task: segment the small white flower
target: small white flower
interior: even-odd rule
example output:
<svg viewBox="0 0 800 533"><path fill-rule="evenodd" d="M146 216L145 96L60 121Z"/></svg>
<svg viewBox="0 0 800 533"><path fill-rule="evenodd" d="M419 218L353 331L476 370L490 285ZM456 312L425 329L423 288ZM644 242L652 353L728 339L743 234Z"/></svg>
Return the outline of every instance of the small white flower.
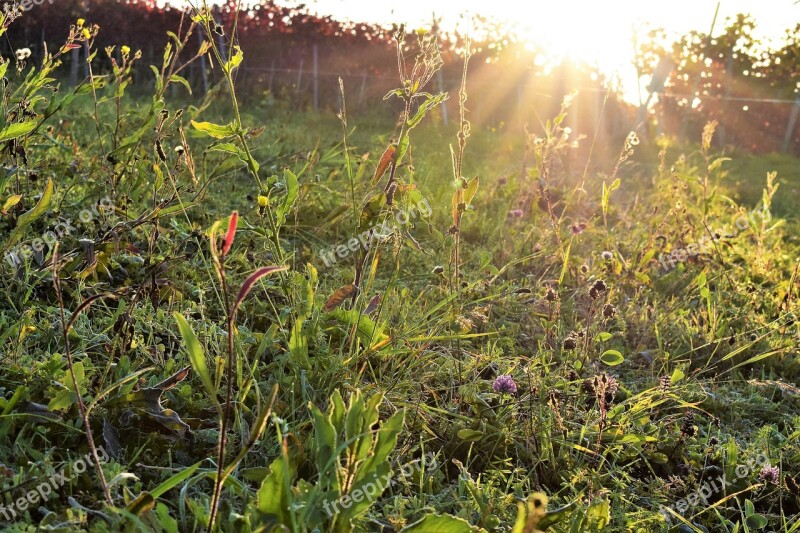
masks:
<svg viewBox="0 0 800 533"><path fill-rule="evenodd" d="M174 149L175 153L180 156L181 155L185 152L185 149L183 145L177 145Z"/></svg>
<svg viewBox="0 0 800 533"><path fill-rule="evenodd" d="M31 50L28 48L24 48L16 50L15 54L18 61L22 61L30 57L31 55Z"/></svg>

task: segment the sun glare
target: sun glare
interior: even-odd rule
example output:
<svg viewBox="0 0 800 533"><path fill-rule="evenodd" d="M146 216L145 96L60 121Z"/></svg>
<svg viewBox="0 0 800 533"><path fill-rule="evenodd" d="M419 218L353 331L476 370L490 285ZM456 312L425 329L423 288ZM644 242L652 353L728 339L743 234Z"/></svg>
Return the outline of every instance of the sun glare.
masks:
<svg viewBox="0 0 800 533"><path fill-rule="evenodd" d="M646 98L645 88L650 80L639 79L634 65L638 43L644 41L648 30L662 28L669 37L676 37L693 30L708 32L717 11L716 29L724 27L725 19L740 13L751 13L757 21L756 35L768 41L794 24L790 15L800 13L800 5L791 0L774 0L756 3L746 0L677 0L670 2L643 2L639 0L619 0L612 2L599 2L595 0L560 0L556 2L505 0L462 0L456 4L434 0L390 0L382 3L336 0L312 0L309 6L322 12L334 13L354 19L365 18L379 22L390 23L399 21L424 26L434 18L440 19L444 27L456 27L463 32L473 31L471 16L485 17L501 22L505 29L527 41L546 56L538 64L555 64L565 60L587 64L595 68L621 90L626 101L638 104L640 97Z"/></svg>

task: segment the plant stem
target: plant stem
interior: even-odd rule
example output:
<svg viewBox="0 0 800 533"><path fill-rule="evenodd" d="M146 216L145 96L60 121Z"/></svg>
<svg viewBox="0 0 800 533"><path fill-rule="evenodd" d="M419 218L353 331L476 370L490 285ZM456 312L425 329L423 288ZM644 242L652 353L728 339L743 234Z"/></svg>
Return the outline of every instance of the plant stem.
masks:
<svg viewBox="0 0 800 533"><path fill-rule="evenodd" d="M58 242L55 242L52 257L53 273L53 277L56 295L59 304L60 318L62 329L62 334L65 347L65 356L72 381L88 444L101 484L106 501L110 506L114 505L102 468L91 430L87 410L82 398L80 387L75 374L68 335L68 325L65 314L65 309L58 271Z"/></svg>

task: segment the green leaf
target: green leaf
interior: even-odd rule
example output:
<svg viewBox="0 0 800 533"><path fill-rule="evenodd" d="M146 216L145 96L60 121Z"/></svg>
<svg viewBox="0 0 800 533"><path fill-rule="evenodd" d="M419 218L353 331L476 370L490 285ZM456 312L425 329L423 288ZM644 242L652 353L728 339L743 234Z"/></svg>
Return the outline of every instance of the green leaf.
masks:
<svg viewBox="0 0 800 533"><path fill-rule="evenodd" d="M367 316L362 314L358 309L345 310L341 309L336 309L327 315L335 321L346 326L348 331L352 325L357 323L356 335L363 344L368 347L373 347L379 344L382 344L390 338L383 332L384 326L377 323Z"/></svg>
<svg viewBox="0 0 800 533"><path fill-rule="evenodd" d="M368 457L363 462L356 475L350 493L355 494L357 490L366 493L371 493L370 488L378 488L374 498L379 498L389 483L381 483L381 480L391 479L392 472L388 457L396 445L398 435L402 429L404 418L404 411L400 410L388 420L382 423L378 430L374 445ZM357 515L367 510L373 503L374 499L358 501L342 512L341 517L347 524Z"/></svg>
<svg viewBox="0 0 800 533"><path fill-rule="evenodd" d="M21 215L18 220L17 224L4 245L4 251L6 251L18 243L24 233L24 230L32 223L43 215L47 209L51 201L54 187L52 179L48 179L48 182L42 195L34 208Z"/></svg>
<svg viewBox="0 0 800 533"><path fill-rule="evenodd" d="M76 385L72 378L72 373L67 371L64 383L65 388L59 391L53 399L48 403L48 411L55 411L67 409L77 402L77 397L75 393ZM79 361L73 364L73 369L75 376L75 382L76 380L79 391L85 378L85 373L83 363Z"/></svg>
<svg viewBox="0 0 800 533"><path fill-rule="evenodd" d="M236 44L234 47L235 52L228 63L227 62L225 66L225 70L229 72L240 65L243 60L243 52L241 48Z"/></svg>
<svg viewBox="0 0 800 533"><path fill-rule="evenodd" d="M241 162L245 164L251 172L257 175L260 168L260 166L254 157L250 156L243 150L234 144L232 143L222 143L209 148L209 151L218 151L228 153L237 156Z"/></svg>
<svg viewBox="0 0 800 533"><path fill-rule="evenodd" d="M477 191L479 183L478 177L475 177L467 183L468 184L464 187L463 200L466 206L470 205Z"/></svg>
<svg viewBox="0 0 800 533"><path fill-rule="evenodd" d="M188 478L198 469L202 462L198 462L191 466L170 477L155 488L149 491L150 495L154 498L157 498L178 485Z"/></svg>
<svg viewBox="0 0 800 533"><path fill-rule="evenodd" d="M298 319L303 320L310 318L313 310L314 296L314 289L310 281L304 275L299 272L292 272L292 276L294 281L293 300L293 307Z"/></svg>
<svg viewBox="0 0 800 533"><path fill-rule="evenodd" d="M193 120L190 122L195 129L206 134L207 135L217 139L222 139L234 135L235 131L231 124L223 126L207 122L197 122Z"/></svg>
<svg viewBox="0 0 800 533"><path fill-rule="evenodd" d="M615 350L606 350L599 358L606 364L610 366L615 366L621 364L624 360L624 358L620 352Z"/></svg>
<svg viewBox="0 0 800 533"><path fill-rule="evenodd" d="M191 365L196 374L200 377L203 384L209 396L215 405L219 406L215 388L208 370L204 351L197 337L189 324L183 316L179 312L174 312L173 315L178 325L179 331L184 341Z"/></svg>
<svg viewBox="0 0 800 533"><path fill-rule="evenodd" d="M289 349L294 363L301 368L309 370L311 366L308 356L308 339L303 331L303 327L305 320L299 318L295 321L290 334L289 345Z"/></svg>
<svg viewBox="0 0 800 533"><path fill-rule="evenodd" d="M296 473L293 467L287 464L284 457L280 456L270 464L270 473L263 481L257 493L257 508L259 512L277 519L278 523L285 524L291 524L291 519L289 512L289 507L293 499L290 488Z"/></svg>
<svg viewBox="0 0 800 533"><path fill-rule="evenodd" d="M289 214L299 196L299 187L297 177L290 170L286 169L284 172L284 178L286 186L287 194L282 205L277 209L277 222L279 225L284 223L288 214Z"/></svg>
<svg viewBox="0 0 800 533"><path fill-rule="evenodd" d="M0 142L4 142L10 140L26 135L35 129L37 125L37 121L25 121L27 122L16 123L8 125L0 131Z"/></svg>
<svg viewBox="0 0 800 533"><path fill-rule="evenodd" d="M63 389L54 396L48 404L48 410L53 411L66 410L77 402L77 399L73 390Z"/></svg>
<svg viewBox="0 0 800 533"><path fill-rule="evenodd" d="M407 124L409 128L413 128L419 124L426 115L428 111L445 101L448 97L448 93L440 93L435 96L427 98L419 107L413 117L408 120Z"/></svg>
<svg viewBox="0 0 800 533"><path fill-rule="evenodd" d="M331 422L329 417L325 416L313 403L309 402L309 408L311 411L314 430L316 449L315 457L319 479L319 484L323 491L331 490L338 491L339 487L338 479L336 475L336 454L338 443L338 439L337 430Z"/></svg>
<svg viewBox="0 0 800 533"><path fill-rule="evenodd" d="M466 442L473 442L481 440L483 436L483 432L477 430L467 429L462 429L457 432L458 438Z"/></svg>
<svg viewBox="0 0 800 533"><path fill-rule="evenodd" d="M673 384L680 382L685 376L685 375L681 370L676 368L673 372L670 378L670 383Z"/></svg>
<svg viewBox="0 0 800 533"><path fill-rule="evenodd" d="M759 514L752 514L754 515L747 516L745 521L748 528L753 529L762 529L768 525L768 520L763 516Z"/></svg>
<svg viewBox="0 0 800 533"><path fill-rule="evenodd" d="M185 78L175 74L173 74L169 79L169 83L177 83L184 86L187 90L190 95L192 95L192 91L191 86Z"/></svg>
<svg viewBox="0 0 800 533"><path fill-rule="evenodd" d="M403 528L400 533L470 533L480 531L480 529L473 527L466 520L449 515L431 514Z"/></svg>
<svg viewBox="0 0 800 533"><path fill-rule="evenodd" d="M612 338L613 336L614 335L608 332L601 332L596 335L595 340L602 342L604 342Z"/></svg>

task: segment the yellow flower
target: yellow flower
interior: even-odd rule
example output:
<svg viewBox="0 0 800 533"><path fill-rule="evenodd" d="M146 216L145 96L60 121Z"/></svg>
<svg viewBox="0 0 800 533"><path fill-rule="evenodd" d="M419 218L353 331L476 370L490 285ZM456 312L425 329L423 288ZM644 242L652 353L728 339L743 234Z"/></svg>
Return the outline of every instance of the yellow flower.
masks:
<svg viewBox="0 0 800 533"><path fill-rule="evenodd" d="M77 25L79 28L83 26L85 22L85 19L81 18L80 17L77 21Z"/></svg>
<svg viewBox="0 0 800 533"><path fill-rule="evenodd" d="M82 31L82 36L87 40L91 38L91 33L88 29L84 28Z"/></svg>
<svg viewBox="0 0 800 533"><path fill-rule="evenodd" d="M269 203L269 200L267 196L259 195L257 199L258 205L263 208L267 207Z"/></svg>
<svg viewBox="0 0 800 533"><path fill-rule="evenodd" d="M130 53L130 47L125 45L124 44L121 48L121 52L123 56L128 56Z"/></svg>

